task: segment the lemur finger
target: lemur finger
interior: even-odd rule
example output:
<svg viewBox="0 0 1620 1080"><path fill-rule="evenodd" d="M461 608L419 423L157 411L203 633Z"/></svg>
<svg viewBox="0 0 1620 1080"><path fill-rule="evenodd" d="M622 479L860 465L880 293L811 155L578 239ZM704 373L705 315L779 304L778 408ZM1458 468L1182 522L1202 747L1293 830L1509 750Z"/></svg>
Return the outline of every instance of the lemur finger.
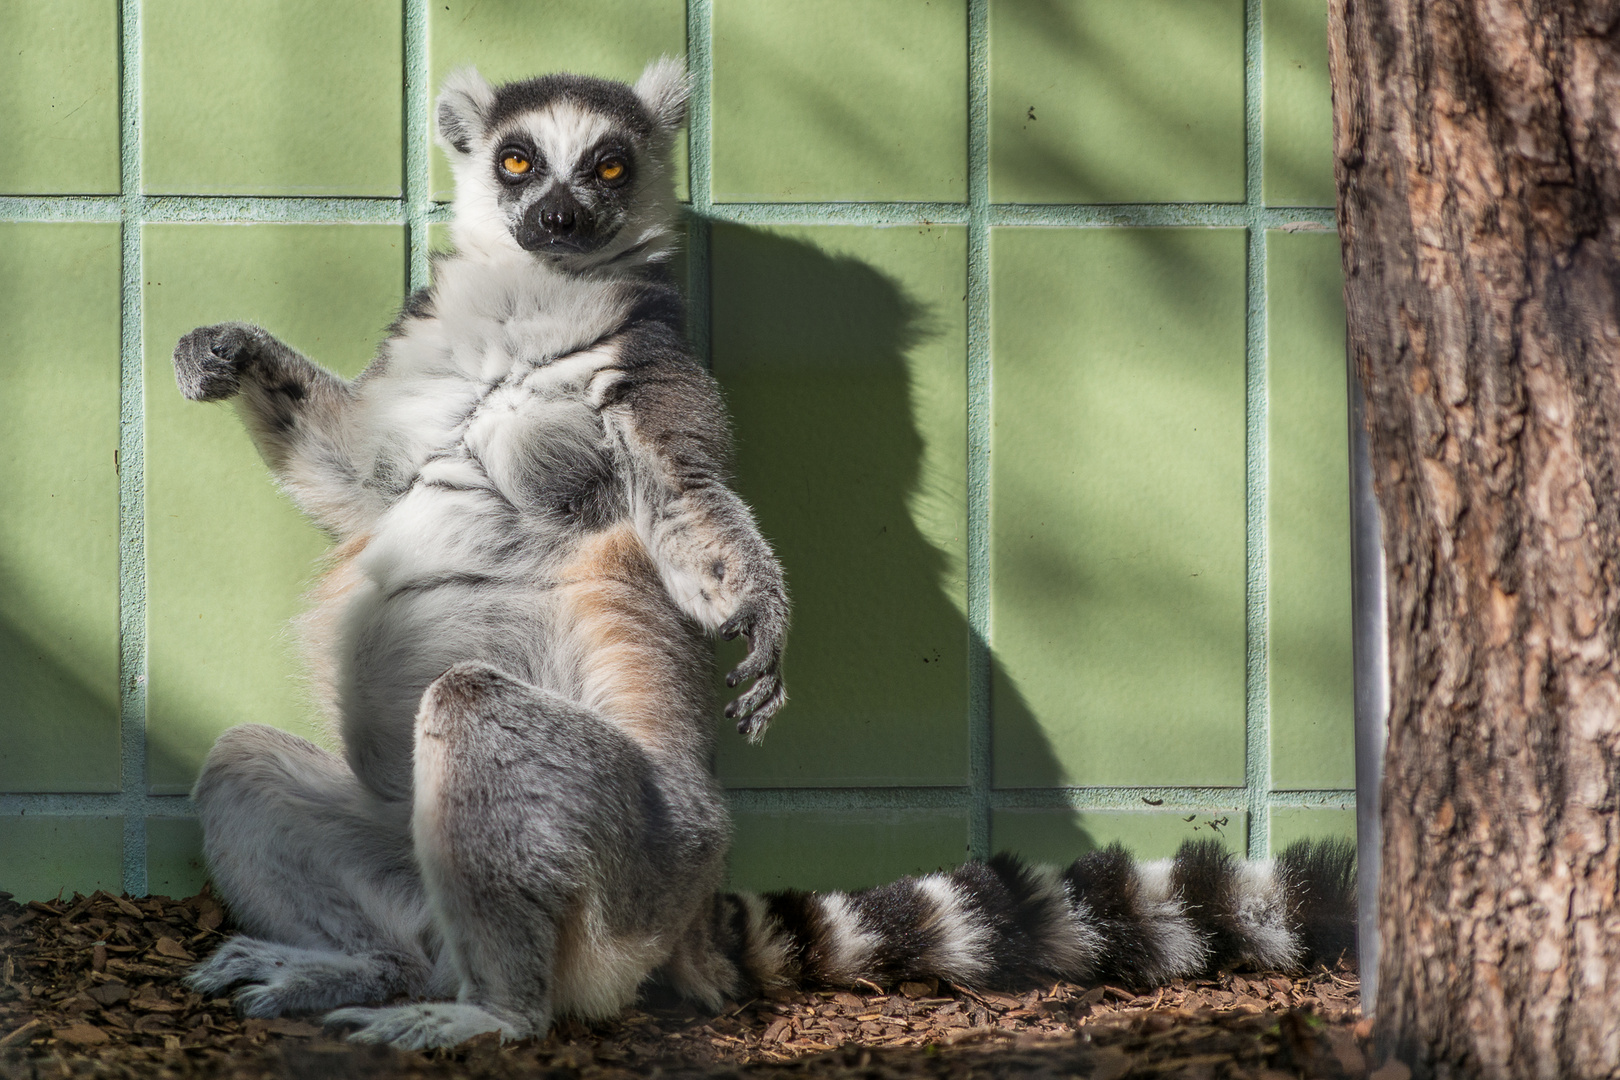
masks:
<svg viewBox="0 0 1620 1080"><path fill-rule="evenodd" d="M782 679L773 673L761 677L746 691L727 705L725 715L729 718L736 719L745 718L757 713L767 705L773 697L784 693Z"/></svg>
<svg viewBox="0 0 1620 1080"><path fill-rule="evenodd" d="M773 677L769 680L770 688L768 697L747 716L738 721L738 732L746 737L752 742L759 742L770 719L786 702L786 694L785 687L781 680Z"/></svg>
<svg viewBox="0 0 1620 1080"><path fill-rule="evenodd" d="M754 612L748 608L737 612L721 626L719 633L726 640L733 640L741 633L750 632L754 617Z"/></svg>
<svg viewBox="0 0 1620 1080"><path fill-rule="evenodd" d="M779 641L769 641L762 637L754 640L748 653L733 671L726 676L727 686L734 687L745 681L757 678L776 669L779 664L782 650Z"/></svg>

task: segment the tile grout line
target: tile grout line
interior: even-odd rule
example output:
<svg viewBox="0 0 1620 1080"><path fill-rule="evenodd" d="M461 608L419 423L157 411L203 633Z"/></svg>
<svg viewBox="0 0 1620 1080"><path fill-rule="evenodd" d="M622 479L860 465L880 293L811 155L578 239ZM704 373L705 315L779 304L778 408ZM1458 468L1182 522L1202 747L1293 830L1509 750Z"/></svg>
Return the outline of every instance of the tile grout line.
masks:
<svg viewBox="0 0 1620 1080"><path fill-rule="evenodd" d="M991 687L990 551L989 547L991 422L989 145L989 33L988 0L968 0L967 348L966 368L967 412L967 501L966 600L969 629L968 654L968 767L971 796L968 847L970 858L987 859L992 853L993 741Z"/></svg>
<svg viewBox="0 0 1620 1080"><path fill-rule="evenodd" d="M1186 811L1249 812L1246 787L1045 787L995 789L988 803L994 809L1065 809L1162 815ZM809 810L855 811L877 809L948 809L972 812L979 796L970 786L889 786L883 787L771 788L728 788L725 793L733 808L740 811ZM1266 805L1289 809L1353 809L1355 796L1353 789L1274 792Z"/></svg>
<svg viewBox="0 0 1620 1080"><path fill-rule="evenodd" d="M138 201L142 221L155 222L418 224L450 220L451 206L432 201L427 164L433 150L424 135L421 142L421 199L287 196L141 196ZM1241 227L1257 222L1263 228L1302 231L1333 231L1332 208L1267 208L1235 203L1151 203L1143 204L986 204L987 224L1069 227ZM970 204L926 202L715 203L706 193L700 210L695 200L688 212L707 220L741 224L964 225L971 221ZM121 196L0 196L0 222L120 221L127 208ZM709 129L707 86L694 89L692 115L693 189L700 177L707 186L711 157L697 131ZM425 96L420 124L429 126ZM407 161L407 188L412 169Z"/></svg>
<svg viewBox="0 0 1620 1080"><path fill-rule="evenodd" d="M431 92L427 33L427 0L403 0L402 60L403 130L403 216L407 231L408 263L408 295L429 285L430 249L428 214L432 207L430 160L432 154L429 103Z"/></svg>
<svg viewBox="0 0 1620 1080"><path fill-rule="evenodd" d="M686 25L688 76L691 88L688 106L688 190L689 206L687 218L687 331L690 344L699 361L712 369L711 342L712 322L711 257L712 175L712 113L713 77L712 0L688 0Z"/></svg>
<svg viewBox="0 0 1620 1080"><path fill-rule="evenodd" d="M1246 405L1245 490L1246 524L1245 781L1248 818L1247 852L1250 858L1261 858L1269 853L1272 782L1269 698L1268 416L1264 205L1262 105L1263 85L1263 0L1244 0L1244 40L1246 307L1245 338Z"/></svg>
<svg viewBox="0 0 1620 1080"><path fill-rule="evenodd" d="M122 888L131 895L146 895L148 882L146 812L147 649L143 350L142 329L142 170L140 136L140 0L120 0L120 234L121 256L119 476L119 667L120 787L117 805L123 816Z"/></svg>
<svg viewBox="0 0 1620 1080"><path fill-rule="evenodd" d="M1098 787L1056 786L1052 787L992 789L989 801L991 808L1044 808L1160 814L1189 810L1248 810L1246 787ZM724 789L735 810L800 809L972 809L976 796L971 786L879 785L875 786L779 788L739 787ZM0 793L0 816L117 816L131 805L122 793ZM1354 809L1354 789L1273 790L1266 803L1273 808L1308 809ZM145 794L136 805L141 816L181 818L195 815L188 795Z"/></svg>

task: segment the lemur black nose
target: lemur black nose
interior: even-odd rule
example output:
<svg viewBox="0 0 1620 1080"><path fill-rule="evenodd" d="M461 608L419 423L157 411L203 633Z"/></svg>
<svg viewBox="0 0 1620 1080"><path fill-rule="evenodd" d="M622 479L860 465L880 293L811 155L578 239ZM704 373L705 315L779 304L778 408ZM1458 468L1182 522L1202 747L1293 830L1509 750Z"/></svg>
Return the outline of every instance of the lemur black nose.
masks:
<svg viewBox="0 0 1620 1080"><path fill-rule="evenodd" d="M569 233L575 228L576 218L572 209L566 208L545 209L541 215L541 222L548 231L555 233Z"/></svg>

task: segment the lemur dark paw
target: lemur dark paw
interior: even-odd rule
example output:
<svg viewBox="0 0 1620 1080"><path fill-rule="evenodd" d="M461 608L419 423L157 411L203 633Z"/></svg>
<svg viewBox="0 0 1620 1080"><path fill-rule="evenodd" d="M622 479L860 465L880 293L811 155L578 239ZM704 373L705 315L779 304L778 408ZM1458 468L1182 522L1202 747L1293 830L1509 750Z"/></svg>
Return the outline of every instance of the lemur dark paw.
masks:
<svg viewBox="0 0 1620 1080"><path fill-rule="evenodd" d="M740 634L746 635L750 643L749 651L738 667L726 676L727 686L735 687L748 680L754 680L753 686L725 707L725 716L738 721L738 731L752 742L758 742L763 736L770 718L786 703L787 695L780 671L787 621L781 613L748 604L719 629L722 636L729 640Z"/></svg>
<svg viewBox="0 0 1620 1080"><path fill-rule="evenodd" d="M240 373L251 346L262 332L251 326L239 322L196 328L179 340L173 355L177 385L185 397L194 401L220 401L234 396L240 391Z"/></svg>

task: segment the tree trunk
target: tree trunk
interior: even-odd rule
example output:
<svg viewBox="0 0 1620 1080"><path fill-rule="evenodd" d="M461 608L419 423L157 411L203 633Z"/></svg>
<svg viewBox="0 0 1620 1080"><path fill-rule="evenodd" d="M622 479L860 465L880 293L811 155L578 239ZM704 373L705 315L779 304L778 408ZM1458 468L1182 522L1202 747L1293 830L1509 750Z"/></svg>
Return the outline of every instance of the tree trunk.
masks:
<svg viewBox="0 0 1620 1080"><path fill-rule="evenodd" d="M1383 786L1378 1043L1425 1077L1598 1077L1620 1072L1620 792L1620 322L1620 3L1513 0L1332 0L1330 28L1337 180L1351 358L1365 387L1375 483L1383 517L1389 588L1390 727Z"/></svg>

